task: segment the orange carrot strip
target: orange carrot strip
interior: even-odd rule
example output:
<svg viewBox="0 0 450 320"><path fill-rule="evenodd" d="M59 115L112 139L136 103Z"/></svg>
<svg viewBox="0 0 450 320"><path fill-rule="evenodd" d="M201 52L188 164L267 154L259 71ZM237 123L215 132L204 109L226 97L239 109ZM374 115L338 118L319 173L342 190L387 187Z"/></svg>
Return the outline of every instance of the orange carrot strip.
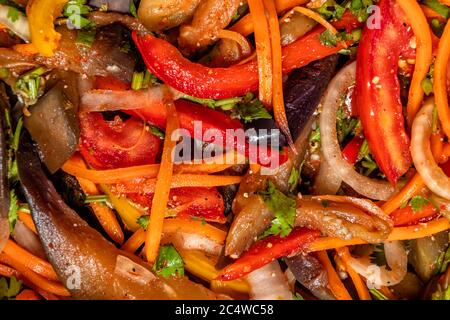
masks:
<svg viewBox="0 0 450 320"><path fill-rule="evenodd" d="M258 64L259 84L259 99L266 107L270 109L273 97L273 82L272 61L271 42L268 22L266 16L263 0L249 0L248 3L250 12L255 30L254 29Z"/></svg>
<svg viewBox="0 0 450 320"><path fill-rule="evenodd" d="M1 264L0 265L0 276L6 277L10 278L14 276L16 278L18 278L20 275L20 273L16 270L5 265Z"/></svg>
<svg viewBox="0 0 450 320"><path fill-rule="evenodd" d="M337 248L336 251L339 257L341 258L346 270L353 282L356 290L361 301L362 300L371 300L371 296L368 289L366 285L359 274L350 266L349 262L350 256L351 258L350 253L348 247L345 247L341 248Z"/></svg>
<svg viewBox="0 0 450 320"><path fill-rule="evenodd" d="M409 94L407 106L407 116L409 125L411 125L413 120L422 104L424 93L421 83L429 71L432 60L432 44L431 31L427 20L420 6L416 0L398 0L398 3L407 17L408 21L411 26L415 36L417 45L416 52L416 61L413 75L409 91Z"/></svg>
<svg viewBox="0 0 450 320"><path fill-rule="evenodd" d="M123 250L132 253L136 252L142 245L145 241L145 238L146 234L144 229L140 228L132 234L132 236L125 242L121 248Z"/></svg>
<svg viewBox="0 0 450 320"><path fill-rule="evenodd" d="M336 36L337 32L336 28L332 25L319 14L312 10L304 7L296 6L298 7L295 7L291 10L281 19L282 21L286 20L286 18L290 17L295 11L300 13L306 16L320 24L333 34Z"/></svg>
<svg viewBox="0 0 450 320"><path fill-rule="evenodd" d="M331 262L326 251L320 251L316 253L319 260L326 270L327 271L329 286L330 289L337 300L352 300L352 298L343 284L331 263Z"/></svg>
<svg viewBox="0 0 450 320"><path fill-rule="evenodd" d="M90 203L89 205L105 232L109 235L111 239L117 243L122 244L124 240L124 236L123 231L118 221L114 212L108 207L103 204L97 203ZM84 178L76 177L84 193L91 195L96 195L100 194L100 193L96 185L92 182ZM86 165L81 157L72 157L72 162L81 168L87 170Z"/></svg>
<svg viewBox="0 0 450 320"><path fill-rule="evenodd" d="M435 62L434 73L434 87L435 101L437 108L439 117L443 130L447 137L450 137L450 115L448 103L447 88L446 81L447 83L447 67L448 61L450 57L450 21L448 21L445 27L444 31L440 40L439 45Z"/></svg>
<svg viewBox="0 0 450 320"><path fill-rule="evenodd" d="M64 286L59 283L47 280L47 279L29 269L23 262L18 260L16 256L12 256L8 254L4 253L0 253L0 262L4 263L9 265L15 269L25 278L38 287L44 290L57 295L62 296L70 296L70 294Z"/></svg>
<svg viewBox="0 0 450 320"><path fill-rule="evenodd" d="M288 142L293 150L295 150L294 143L290 132L285 109L283 93L283 83L282 60L282 55L280 29L277 13L273 0L263 0L266 9L268 13L268 20L270 31L270 40L272 53L273 73L273 109L276 122L278 126L287 138Z"/></svg>
<svg viewBox="0 0 450 320"><path fill-rule="evenodd" d="M254 27L252 19L250 13L242 18L235 24L229 29L236 32L237 32L243 35L243 36L247 36L254 32ZM275 3L278 14L286 10L309 2L309 0L276 0Z"/></svg>
<svg viewBox="0 0 450 320"><path fill-rule="evenodd" d="M23 291L19 293L16 297L16 300L41 300L41 298L35 291L28 289L24 289Z"/></svg>
<svg viewBox="0 0 450 320"><path fill-rule="evenodd" d="M59 279L50 263L40 258L35 256L16 244L16 243L9 239L4 248L2 252L12 257L20 263L29 269L38 274L46 278L51 280L58 281ZM20 272L22 273L22 271L16 268Z"/></svg>
<svg viewBox="0 0 450 320"><path fill-rule="evenodd" d="M402 227L395 227L392 231L387 240L387 241L408 240L416 239L426 237L450 229L450 222L445 218L439 218L439 219L417 225ZM354 238L350 240L345 240L334 237L323 237L317 239L309 245L307 250L310 252L320 251L338 248L353 245L367 244L364 240L358 238Z"/></svg>
<svg viewBox="0 0 450 320"><path fill-rule="evenodd" d="M445 22L446 21L445 17L444 17L436 12L430 8L424 5L420 5L422 10L427 18L430 19L437 19L441 22Z"/></svg>
<svg viewBox="0 0 450 320"><path fill-rule="evenodd" d="M382 294L386 296L389 300L397 300L397 298L392 292L389 288L390 287L382 286L379 290Z"/></svg>
<svg viewBox="0 0 450 320"><path fill-rule="evenodd" d="M400 207L403 204L410 200L413 196L417 195L420 191L425 185L423 179L417 172L412 179L397 193L382 206L382 210L387 214L390 214Z"/></svg>
<svg viewBox="0 0 450 320"><path fill-rule="evenodd" d="M184 174L182 175L173 175L170 187L172 188L191 187L210 187L230 185L240 183L243 177L238 176L230 176L208 175L198 175ZM116 185L110 189L117 194L135 193L154 193L155 189L156 179L149 179L143 182L139 181L133 181L120 185Z"/></svg>
<svg viewBox="0 0 450 320"><path fill-rule="evenodd" d="M95 183L101 183L110 184L117 183L140 177L154 178L157 176L160 166L159 164L155 164L107 170L94 170L81 167L74 156L63 165L62 170L67 173L79 178L85 179ZM213 163L209 164L184 164L175 166L175 172L180 173L213 173L222 171L232 166L234 164L216 164Z"/></svg>
<svg viewBox="0 0 450 320"><path fill-rule="evenodd" d="M33 220L31 214L27 213L24 212L19 210L18 213L19 220L23 222L26 226L36 234L37 234L37 231Z"/></svg>
<svg viewBox="0 0 450 320"><path fill-rule="evenodd" d="M167 103L167 122L166 133L163 150L161 158L161 165L158 174L155 186L155 191L151 209L150 219L146 233L145 252L147 259L150 263L154 262L158 254L163 228L164 219L170 192L173 169L172 152L176 145L176 141L172 136L179 127L179 123L177 113L173 103Z"/></svg>

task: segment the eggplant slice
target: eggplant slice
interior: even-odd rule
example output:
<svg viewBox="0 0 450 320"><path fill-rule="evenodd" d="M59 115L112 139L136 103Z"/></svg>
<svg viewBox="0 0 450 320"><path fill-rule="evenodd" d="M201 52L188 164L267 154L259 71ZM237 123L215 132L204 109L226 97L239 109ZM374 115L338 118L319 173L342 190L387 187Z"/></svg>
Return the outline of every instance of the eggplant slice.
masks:
<svg viewBox="0 0 450 320"><path fill-rule="evenodd" d="M144 284L131 278L121 275L115 271L118 257L123 256L127 257L144 268L149 269L140 259L118 249L93 229L72 210L64 202L46 175L28 132L24 132L21 137L20 145L17 155L19 174L23 191L31 210L32 216L46 255L62 282L68 289L74 298L81 299L212 299L216 298L215 294L203 287L190 281L186 277L177 279L170 279L156 278ZM74 282L74 276L79 280Z"/></svg>
<svg viewBox="0 0 450 320"><path fill-rule="evenodd" d="M291 134L295 140L304 127L316 110L321 98L331 79L334 74L338 59L338 55L333 55L311 63L304 67L292 72L289 77L284 86L285 102L285 108Z"/></svg>
<svg viewBox="0 0 450 320"><path fill-rule="evenodd" d="M4 122L5 117L4 113L8 111L7 110L8 105L6 101L5 90L3 84L0 84L0 253L5 245L8 238L9 232L9 228L8 215L10 203L10 195L8 177L8 152L6 142L6 126Z"/></svg>

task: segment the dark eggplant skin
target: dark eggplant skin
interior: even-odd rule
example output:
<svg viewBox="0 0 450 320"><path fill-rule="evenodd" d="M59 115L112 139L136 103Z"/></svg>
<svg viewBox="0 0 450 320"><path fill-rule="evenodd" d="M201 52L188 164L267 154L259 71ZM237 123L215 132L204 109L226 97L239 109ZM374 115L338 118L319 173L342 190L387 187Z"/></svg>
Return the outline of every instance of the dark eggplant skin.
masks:
<svg viewBox="0 0 450 320"><path fill-rule="evenodd" d="M148 270L150 268L138 258L118 249L104 238L79 217L77 213L67 206L51 182L47 177L34 146L28 133L24 132L21 137L17 158L20 182L26 199L30 207L33 219L46 255L62 282L76 299L184 299L214 299L215 295L207 289L190 281L186 278L172 279L155 278L148 283L143 284L115 272L116 262L119 255L127 257Z"/></svg>
<svg viewBox="0 0 450 320"><path fill-rule="evenodd" d="M294 140L295 140L314 113L327 86L335 72L338 59L338 55L333 55L326 58L313 62L306 66L296 70L291 73L284 85L284 94L285 108L291 134Z"/></svg>
<svg viewBox="0 0 450 320"><path fill-rule="evenodd" d="M2 250L5 243L8 237L2 237L1 235L9 234L9 230L8 215L10 203L10 194L8 176L8 152L6 142L6 135L5 112L7 112L8 104L6 99L7 99L3 84L0 84L0 251Z"/></svg>

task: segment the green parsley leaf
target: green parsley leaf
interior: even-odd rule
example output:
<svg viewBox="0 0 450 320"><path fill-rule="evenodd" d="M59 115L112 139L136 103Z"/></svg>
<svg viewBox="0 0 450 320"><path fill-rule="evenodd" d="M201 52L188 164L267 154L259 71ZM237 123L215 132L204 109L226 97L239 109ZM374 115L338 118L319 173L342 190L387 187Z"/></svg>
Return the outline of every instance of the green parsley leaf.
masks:
<svg viewBox="0 0 450 320"><path fill-rule="evenodd" d="M172 245L165 245L160 247L158 256L153 267L155 273L166 278L171 277L184 277L184 263L180 255Z"/></svg>
<svg viewBox="0 0 450 320"><path fill-rule="evenodd" d="M327 0L322 6L314 10L321 15L326 19L337 19L337 20L341 19L346 9L342 6L338 4L333 0Z"/></svg>
<svg viewBox="0 0 450 320"><path fill-rule="evenodd" d="M249 103L239 104L235 109L235 115L239 116L244 122L250 122L254 120L261 119L272 119L272 117L265 107L263 106L262 102L257 99L256 99Z"/></svg>
<svg viewBox="0 0 450 320"><path fill-rule="evenodd" d="M16 195L14 189L10 189L10 203L8 215L9 226L10 228L10 233L13 233L18 217L18 211L19 209L17 196Z"/></svg>
<svg viewBox="0 0 450 320"><path fill-rule="evenodd" d="M12 299L19 294L20 291L22 287L22 282L18 280L17 280L14 276L10 278L9 283L9 285L7 279L5 278L1 278L0 281L0 300L3 299Z"/></svg>
<svg viewBox="0 0 450 320"><path fill-rule="evenodd" d="M19 18L20 12L17 8L13 7L8 7L7 17L13 22L16 22Z"/></svg>
<svg viewBox="0 0 450 320"><path fill-rule="evenodd" d="M327 29L328 30L326 30L320 34L319 39L322 44L329 47L334 47L336 46L338 41L339 41L338 37L332 33Z"/></svg>
<svg viewBox="0 0 450 320"><path fill-rule="evenodd" d="M293 294L293 300L304 300L303 296L299 293L297 292Z"/></svg>
<svg viewBox="0 0 450 320"><path fill-rule="evenodd" d="M130 6L129 10L132 15L136 18L138 18L136 6L134 2L134 0L130 1Z"/></svg>
<svg viewBox="0 0 450 320"><path fill-rule="evenodd" d="M450 8L444 5L440 2L437 0L424 0L422 3L426 6L430 8L437 13L447 19L450 17Z"/></svg>
<svg viewBox="0 0 450 320"><path fill-rule="evenodd" d="M336 130L337 128L338 139L341 144L342 144L349 135L357 128L359 124L359 120L350 116L344 111L344 107L342 105L338 108L336 116L337 124Z"/></svg>
<svg viewBox="0 0 450 320"><path fill-rule="evenodd" d="M433 91L433 83L430 78L426 78L422 80L421 85L422 89L427 96L431 94Z"/></svg>
<svg viewBox="0 0 450 320"><path fill-rule="evenodd" d="M429 200L421 196L414 196L409 202L409 204L414 212L416 212L421 211L423 207L429 204L430 202Z"/></svg>
<svg viewBox="0 0 450 320"><path fill-rule="evenodd" d="M300 176L300 172L297 168L293 167L290 174L288 181L289 186L289 190L292 194L294 192L298 184Z"/></svg>
<svg viewBox="0 0 450 320"><path fill-rule="evenodd" d="M91 29L86 29L78 30L77 35L76 43L79 44L83 45L89 48L91 47L95 40L96 35L96 31L95 28L89 28Z"/></svg>
<svg viewBox="0 0 450 320"><path fill-rule="evenodd" d="M261 238L271 235L280 235L281 237L285 237L290 234L293 228L296 214L296 203L294 199L285 195L275 187L273 183L269 181L267 190L259 192L263 199L265 203L274 214L274 218L271 223L271 226L262 234Z"/></svg>
<svg viewBox="0 0 450 320"><path fill-rule="evenodd" d="M140 217L137 220L137 224L138 224L145 230L147 229L150 218L148 215L144 215Z"/></svg>
<svg viewBox="0 0 450 320"><path fill-rule="evenodd" d="M70 22L75 29L91 28L95 28L95 23L91 21L83 16L91 12L92 8L86 4L87 0L69 0L63 10L63 15L68 18Z"/></svg>
<svg viewBox="0 0 450 320"><path fill-rule="evenodd" d="M372 4L373 6L373 1L369 0L352 0L347 6L350 10L353 15L357 17L359 22L364 22L368 19L369 13L368 14L368 9Z"/></svg>

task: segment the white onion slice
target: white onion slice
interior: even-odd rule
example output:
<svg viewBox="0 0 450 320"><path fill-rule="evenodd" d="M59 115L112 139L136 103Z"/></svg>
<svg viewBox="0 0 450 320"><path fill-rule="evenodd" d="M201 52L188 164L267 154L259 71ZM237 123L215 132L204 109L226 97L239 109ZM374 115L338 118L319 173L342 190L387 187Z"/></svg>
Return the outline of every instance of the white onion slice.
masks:
<svg viewBox="0 0 450 320"><path fill-rule="evenodd" d="M23 13L19 12L17 18L14 22L13 19L8 16L11 9L12 10L16 10L16 9L6 5L0 5L0 23L6 26L14 33L22 39L27 42L29 42L30 38L29 26L28 21L26 17Z"/></svg>
<svg viewBox="0 0 450 320"><path fill-rule="evenodd" d="M322 112L320 116L321 140L322 151L326 160L339 176L358 193L366 197L377 200L388 200L395 190L388 182L369 178L362 175L355 171L354 167L350 164L342 157L336 130L336 114L340 104L341 99L346 90L354 83L356 71L356 62L353 62L342 69L333 79L330 83L325 93L322 103Z"/></svg>
<svg viewBox="0 0 450 320"><path fill-rule="evenodd" d="M250 287L250 296L252 300L292 300L292 294L285 276L281 269L277 260L276 260L252 272L245 277Z"/></svg>
<svg viewBox="0 0 450 320"><path fill-rule="evenodd" d="M324 159L322 155L319 171L317 175L315 180L313 189L315 195L333 195L337 193L340 188L342 181L341 177L335 173L335 169Z"/></svg>
<svg viewBox="0 0 450 320"><path fill-rule="evenodd" d="M205 236L200 235L196 234L177 232L173 237L172 242L176 248L187 250L200 250L210 254L218 256L221 252L224 246Z"/></svg>
<svg viewBox="0 0 450 320"><path fill-rule="evenodd" d="M139 264L124 256L118 255L116 259L115 273L129 279L142 285L145 285L156 279L155 275L147 269Z"/></svg>
<svg viewBox="0 0 450 320"><path fill-rule="evenodd" d="M450 181L449 179L435 161L431 151L430 142L430 138L432 131L432 123L434 103L434 99L428 99L413 121L411 139L411 153L414 165L422 178L426 186L434 193L450 201Z"/></svg>
<svg viewBox="0 0 450 320"><path fill-rule="evenodd" d="M387 263L390 269L388 271L385 266L381 267L371 263L370 259L368 257L357 259L352 257L349 261L350 265L354 270L365 278L366 278L368 288L370 289L374 288L379 289L383 286L392 286L401 282L407 273L407 264L408 262L407 253L400 241L384 242L384 249Z"/></svg>

